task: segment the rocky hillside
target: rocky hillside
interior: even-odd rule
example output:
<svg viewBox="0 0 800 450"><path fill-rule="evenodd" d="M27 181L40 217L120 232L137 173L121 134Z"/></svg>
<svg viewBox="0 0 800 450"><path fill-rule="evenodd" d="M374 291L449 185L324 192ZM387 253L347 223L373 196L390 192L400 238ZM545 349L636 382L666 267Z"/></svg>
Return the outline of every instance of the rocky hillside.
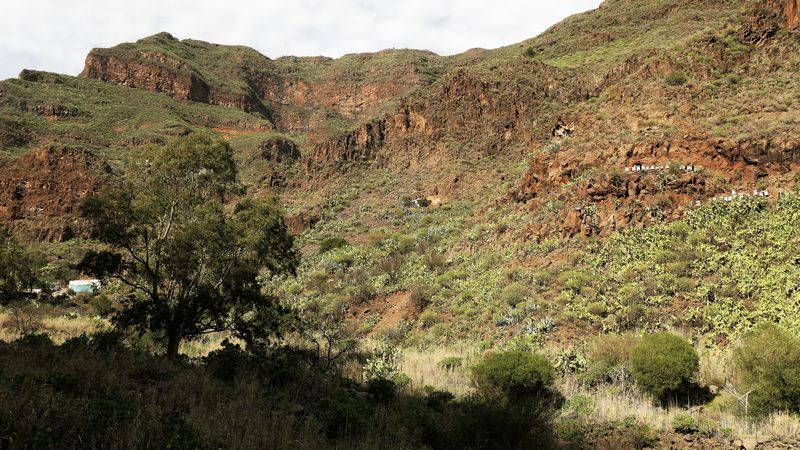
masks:
<svg viewBox="0 0 800 450"><path fill-rule="evenodd" d="M280 191L300 230L323 217L326 199L365 180L375 185L390 172L394 187L364 201L379 205L403 195L429 197L439 203L469 198L488 208L504 203L518 206L530 219L520 234L528 237L604 235L624 227L680 218L689 207L732 192L768 191L773 196L793 185L798 147L798 5L796 0L725 1L717 0L608 0L597 10L574 16L529 41L496 50L475 50L446 58L425 51L393 50L338 58L269 58L249 48L177 39L166 32L112 48L91 50L80 78L24 70L19 79L0 82L0 144L7 159L54 144L79 146L124 174L125 155L137 147L196 130L210 129L231 142L243 167L243 177L252 192ZM58 239L42 221L20 209L4 216L7 223L22 221L43 229L35 236ZM23 182L3 173L2 185L14 187ZM528 166L524 174L518 170L521 160Z"/></svg>
<svg viewBox="0 0 800 450"><path fill-rule="evenodd" d="M103 186L111 169L93 154L83 149L51 146L37 150L24 156L13 162L7 162L0 165L0 171L3 175L0 181L0 220L11 225L12 232L33 240L63 241L88 233L88 225L79 217L80 209L84 200Z"/></svg>

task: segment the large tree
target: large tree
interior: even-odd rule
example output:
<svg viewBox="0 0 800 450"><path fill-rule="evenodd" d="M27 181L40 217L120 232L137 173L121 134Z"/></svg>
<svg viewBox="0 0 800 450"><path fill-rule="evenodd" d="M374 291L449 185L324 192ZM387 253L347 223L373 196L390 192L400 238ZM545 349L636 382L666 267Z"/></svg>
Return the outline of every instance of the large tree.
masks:
<svg viewBox="0 0 800 450"><path fill-rule="evenodd" d="M20 290L33 287L37 280L37 265L33 253L18 243L7 229L0 227L0 301L4 301L13 300L14 296L18 295Z"/></svg>
<svg viewBox="0 0 800 450"><path fill-rule="evenodd" d="M149 148L137 163L131 164L125 180L90 199L84 204L84 214L92 220L96 236L111 247L120 257L96 257L105 264L106 275L116 278L129 287L132 293L115 319L118 327L134 327L143 332L149 330L163 333L167 342L167 357L176 358L182 340L224 330L238 331L252 338L253 330L242 326L249 320L267 315L274 302L262 294L258 278L261 273L274 274L294 273L299 258L275 201L259 201L242 198L232 151L226 143L205 135L194 134L173 140L164 146Z"/></svg>

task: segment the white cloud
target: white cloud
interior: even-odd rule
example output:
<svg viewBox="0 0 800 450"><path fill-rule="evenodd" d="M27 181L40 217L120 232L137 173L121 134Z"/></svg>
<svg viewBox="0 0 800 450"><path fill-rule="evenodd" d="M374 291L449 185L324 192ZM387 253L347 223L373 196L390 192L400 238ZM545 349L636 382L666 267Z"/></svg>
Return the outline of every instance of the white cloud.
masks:
<svg viewBox="0 0 800 450"><path fill-rule="evenodd" d="M375 51L387 48L411 48L428 49L440 54L455 54L474 47L493 48L518 42L534 36L568 15L598 7L600 0L565 0L558 2L531 0L277 0L248 1L242 0L143 0L31 0L4 2L0 16L0 79L16 76L22 68L27 68L77 74L82 68L84 57L92 47L108 47L166 30L180 38L194 38L218 43L248 45L271 57L286 55L323 55L337 57L347 53Z"/></svg>

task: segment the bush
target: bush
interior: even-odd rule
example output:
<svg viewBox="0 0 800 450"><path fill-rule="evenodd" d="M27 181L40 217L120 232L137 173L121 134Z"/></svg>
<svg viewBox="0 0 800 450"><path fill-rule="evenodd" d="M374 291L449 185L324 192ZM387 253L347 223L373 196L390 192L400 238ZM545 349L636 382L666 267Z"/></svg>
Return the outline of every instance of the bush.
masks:
<svg viewBox="0 0 800 450"><path fill-rule="evenodd" d="M681 337L668 333L647 334L633 349L630 356L631 369L637 383L643 390L662 400L668 395L680 393L688 388L692 377L699 371L699 358L693 346Z"/></svg>
<svg viewBox="0 0 800 450"><path fill-rule="evenodd" d="M388 403L394 400L397 395L397 388L396 384L393 380L381 378L367 380L367 389L370 395L377 401L381 403Z"/></svg>
<svg viewBox="0 0 800 450"><path fill-rule="evenodd" d="M96 315L103 317L110 315L114 310L113 302L106 293L102 293L95 296L89 300L89 304L93 310Z"/></svg>
<svg viewBox="0 0 800 450"><path fill-rule="evenodd" d="M430 305L431 297L431 290L428 286L422 285L417 285L411 289L409 294L411 303L415 307L417 311L423 311Z"/></svg>
<svg viewBox="0 0 800 450"><path fill-rule="evenodd" d="M485 398L491 400L505 400L513 402L547 394L554 380L555 374L553 366L542 356L520 351L508 351L489 355L481 362L472 368L472 380L479 393Z"/></svg>
<svg viewBox="0 0 800 450"><path fill-rule="evenodd" d="M673 429L677 432L685 434L691 434L697 432L699 427L699 423L695 418L688 414L684 413L679 413L675 415L672 421Z"/></svg>
<svg viewBox="0 0 800 450"><path fill-rule="evenodd" d="M439 361L437 365L441 368L449 371L453 371L459 368L463 365L463 357L451 356L450 357L446 357Z"/></svg>
<svg viewBox="0 0 800 450"><path fill-rule="evenodd" d="M333 250L347 246L349 244L344 238L338 237L325 238L320 244L319 249L320 254L326 253Z"/></svg>
<svg viewBox="0 0 800 450"><path fill-rule="evenodd" d="M527 47L524 52L524 56L528 58L532 58L536 56L536 49L532 46L528 47Z"/></svg>
<svg viewBox="0 0 800 450"><path fill-rule="evenodd" d="M383 379L388 380L398 373L398 367L400 352L398 348L386 342L380 342L374 349L372 357L367 360L364 366L363 371L364 379L368 381L372 380Z"/></svg>
<svg viewBox="0 0 800 450"><path fill-rule="evenodd" d="M399 253L404 254L408 254L413 250L416 245L416 237L409 235L400 235L397 239L397 248Z"/></svg>
<svg viewBox="0 0 800 450"><path fill-rule="evenodd" d="M685 85L688 79L685 73L681 71L673 71L665 77L665 82L670 85L675 86Z"/></svg>
<svg viewBox="0 0 800 450"><path fill-rule="evenodd" d="M583 381L593 385L603 383L625 382L630 376L629 360L631 351L640 339L632 333L620 334L599 335L590 343L587 353L588 364L586 372L582 375Z"/></svg>
<svg viewBox="0 0 800 450"><path fill-rule="evenodd" d="M734 360L736 371L747 391L753 389L750 398L750 410L757 415L765 415L774 411L784 411L800 413L800 339L772 324L760 328L745 337L740 347L736 349Z"/></svg>
<svg viewBox="0 0 800 450"><path fill-rule="evenodd" d="M396 282L400 274L405 263L405 257L401 254L395 253L382 260L378 264L378 269L383 273L387 274L391 282Z"/></svg>
<svg viewBox="0 0 800 450"><path fill-rule="evenodd" d="M514 283L507 286L501 291L500 296L502 302L507 304L513 307L522 302L526 299L528 295L528 291L527 287L522 284L518 283Z"/></svg>
<svg viewBox="0 0 800 450"><path fill-rule="evenodd" d="M706 437L712 437L716 432L716 425L714 422L707 419L697 419L690 415L685 413L677 413L673 419L672 424L674 430L679 433L700 435Z"/></svg>
<svg viewBox="0 0 800 450"><path fill-rule="evenodd" d="M429 269L433 271L440 271L440 269L446 266L447 262L447 258L442 254L436 251L432 251L425 254L422 259L424 265Z"/></svg>

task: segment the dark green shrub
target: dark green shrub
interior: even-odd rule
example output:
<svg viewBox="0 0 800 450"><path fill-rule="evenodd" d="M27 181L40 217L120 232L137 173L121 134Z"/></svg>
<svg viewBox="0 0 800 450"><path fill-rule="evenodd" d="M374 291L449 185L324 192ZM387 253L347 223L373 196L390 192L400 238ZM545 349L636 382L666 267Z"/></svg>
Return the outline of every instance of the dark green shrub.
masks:
<svg viewBox="0 0 800 450"><path fill-rule="evenodd" d="M767 325L760 328L745 337L740 347L736 349L734 361L737 373L747 390L752 390L750 397L750 411L758 415L764 415L774 411L784 411L800 413L800 340L788 332L773 325Z"/></svg>
<svg viewBox="0 0 800 450"><path fill-rule="evenodd" d="M673 71L665 77L665 82L670 85L675 86L685 85L688 79L685 73L681 71Z"/></svg>
<svg viewBox="0 0 800 450"><path fill-rule="evenodd" d="M595 316L604 317L608 315L608 308L605 302L599 301L598 302L594 302L587 305L587 312Z"/></svg>
<svg viewBox="0 0 800 450"><path fill-rule="evenodd" d="M686 390L689 386L692 378L699 370L699 358L693 346L681 337L668 333L648 334L632 349L630 359L631 369L637 383L641 389L653 395L659 400L671 394L676 394Z"/></svg>
<svg viewBox="0 0 800 450"><path fill-rule="evenodd" d="M673 418L672 425L674 430L679 433L700 435L706 437L710 437L716 434L716 425L714 422L707 419L697 419L690 415L685 413L679 413Z"/></svg>
<svg viewBox="0 0 800 450"><path fill-rule="evenodd" d="M549 449L556 448L556 444L553 440L551 426L554 408L544 402L528 402L523 405L502 405L492 402L486 403L473 398L468 398L459 409L454 411L444 423L443 431L432 437L429 448L454 449Z"/></svg>
<svg viewBox="0 0 800 450"><path fill-rule="evenodd" d="M532 58L536 56L536 49L532 46L528 47L527 47L524 52L524 56L528 58Z"/></svg>
<svg viewBox="0 0 800 450"><path fill-rule="evenodd" d="M89 304L95 314L100 316L105 317L111 314L114 310L113 303L111 299L104 293L102 293L93 297L89 300Z"/></svg>
<svg viewBox="0 0 800 450"><path fill-rule="evenodd" d="M319 249L320 254L328 252L349 245L347 241L344 238L338 237L325 238L320 244Z"/></svg>
<svg viewBox="0 0 800 450"><path fill-rule="evenodd" d="M594 409L594 404L593 400L590 396L582 394L578 394L571 398L567 406L569 411L573 412L577 415L581 417L586 417L590 415Z"/></svg>
<svg viewBox="0 0 800 450"><path fill-rule="evenodd" d="M672 421L672 425L674 430L680 433L687 434L692 434L698 431L699 427L699 423L697 419L688 414L684 413L679 413L675 415Z"/></svg>
<svg viewBox="0 0 800 450"><path fill-rule="evenodd" d="M233 344L226 339L221 344L221 348L211 352L202 359L204 364L215 377L220 380L229 383L233 381L238 373L250 360L238 344Z"/></svg>
<svg viewBox="0 0 800 450"><path fill-rule="evenodd" d="M452 356L444 358L438 362L438 366L446 370L451 371L455 370L459 368L463 365L463 357Z"/></svg>
<svg viewBox="0 0 800 450"><path fill-rule="evenodd" d="M443 407L447 404L455 399L454 395L448 391L438 390L431 388L427 393L426 401L426 405L431 408L437 411L441 412Z"/></svg>
<svg viewBox="0 0 800 450"><path fill-rule="evenodd" d="M478 364L472 368L472 380L478 391L484 398L491 400L504 400L515 401L547 394L554 380L555 374L553 366L542 356L520 351L508 351L491 354Z"/></svg>
<svg viewBox="0 0 800 450"><path fill-rule="evenodd" d="M392 380L380 378L368 380L367 385L367 389L370 394L377 401L381 403L388 403L394 400L397 395L397 384Z"/></svg>

